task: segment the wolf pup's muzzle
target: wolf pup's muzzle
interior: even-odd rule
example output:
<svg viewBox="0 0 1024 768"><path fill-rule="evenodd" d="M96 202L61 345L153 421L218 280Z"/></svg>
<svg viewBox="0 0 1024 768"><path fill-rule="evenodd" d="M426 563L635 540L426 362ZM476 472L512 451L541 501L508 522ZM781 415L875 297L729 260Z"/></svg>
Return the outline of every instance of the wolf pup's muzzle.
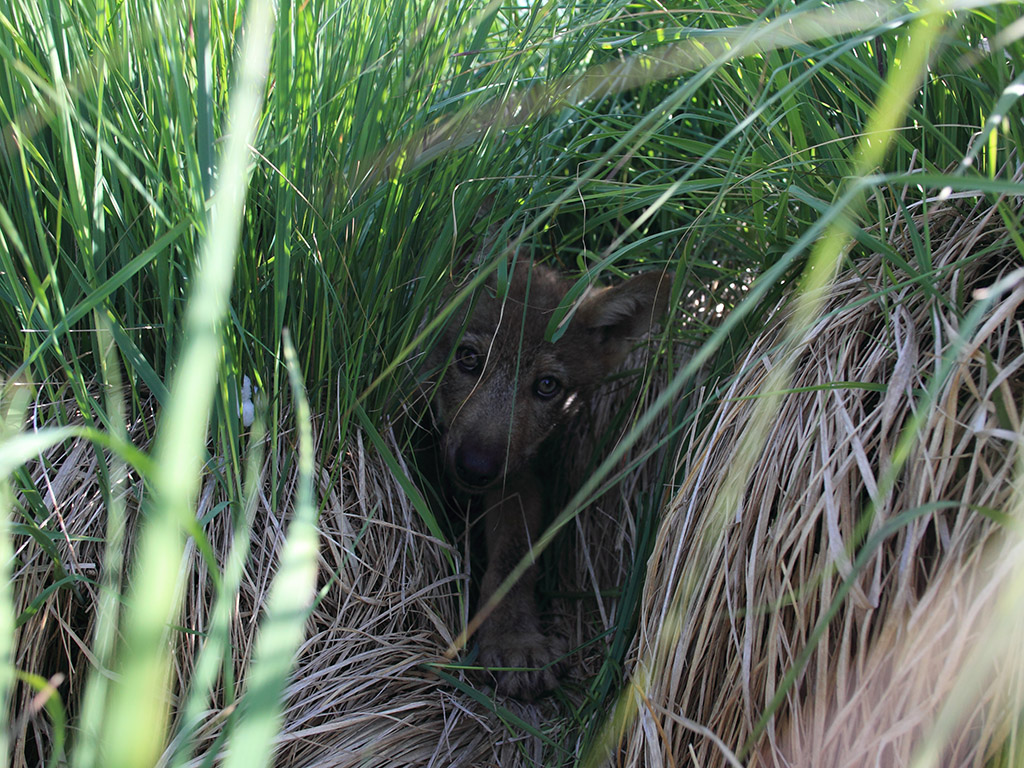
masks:
<svg viewBox="0 0 1024 768"><path fill-rule="evenodd" d="M499 447L473 444L465 442L455 447L452 457L452 463L456 480L468 490L483 490L495 484L503 475L506 462L506 454L503 446Z"/></svg>

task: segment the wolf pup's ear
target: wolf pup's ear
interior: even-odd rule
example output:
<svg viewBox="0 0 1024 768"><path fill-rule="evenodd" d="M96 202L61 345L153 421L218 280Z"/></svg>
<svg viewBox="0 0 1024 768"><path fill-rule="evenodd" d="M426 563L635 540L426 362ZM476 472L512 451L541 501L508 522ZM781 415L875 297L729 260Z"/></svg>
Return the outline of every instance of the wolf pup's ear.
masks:
<svg viewBox="0 0 1024 768"><path fill-rule="evenodd" d="M641 337L650 330L651 326L661 320L666 311L673 278L672 273L648 272L629 279L613 287L601 289L592 289L585 295L576 317L588 329L597 334L606 365L609 370L620 364L630 349L631 341Z"/></svg>

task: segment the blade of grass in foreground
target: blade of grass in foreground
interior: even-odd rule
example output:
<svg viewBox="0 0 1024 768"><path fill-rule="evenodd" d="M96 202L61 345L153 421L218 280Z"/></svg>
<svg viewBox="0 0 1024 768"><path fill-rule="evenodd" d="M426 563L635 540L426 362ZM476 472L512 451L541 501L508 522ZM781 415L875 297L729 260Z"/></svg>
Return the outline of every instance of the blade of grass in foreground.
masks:
<svg viewBox="0 0 1024 768"><path fill-rule="evenodd" d="M111 483L107 506L106 542L101 573L101 589L92 648L98 671L88 678L83 699L80 732L89 735L76 741L75 765L96 765L99 742L96 737L101 728L103 705L107 698L110 682L105 672L113 666L117 644L117 629L121 606L120 601L125 552L124 548L126 524L124 488L128 476L126 461L113 453L110 472ZM124 425L127 421L122 379L114 349L113 336L101 315L96 312L97 336L102 356L100 362L107 393L106 399L109 422L125 445L130 442Z"/></svg>
<svg viewBox="0 0 1024 768"><path fill-rule="evenodd" d="M10 565L13 559L13 549L10 538L10 512L14 505L6 473L0 473L0 542L0 705L6 713L13 682L14 605L10 575ZM7 406L6 412L0 410L0 444L6 443L7 435L20 427L29 396L27 387L13 388L13 396L9 403L0 402L0 408ZM9 729L4 727L0 729L0 754L8 755Z"/></svg>
<svg viewBox="0 0 1024 768"><path fill-rule="evenodd" d="M231 623L251 544L253 523L258 506L264 461L266 432L265 421L266 405L265 400L257 406L256 417L249 441L250 448L246 461L246 479L243 511L237 518L233 529L231 546L224 560L224 570L217 586L217 596L210 614L209 627L190 682L187 698L174 738L172 766L176 768L185 765L192 756L192 742L196 732L201 724L211 696L221 674L225 651L230 643ZM233 685L225 684L226 704L230 706L234 692Z"/></svg>
<svg viewBox="0 0 1024 768"><path fill-rule="evenodd" d="M265 618L256 641L243 709L230 743L225 768L256 768L269 764L273 755L273 742L280 728L281 714L281 697L294 656L302 640L315 589L318 532L316 526L317 509L313 497L313 446L309 404L304 394L296 354L286 330L283 347L295 404L299 447L298 460L299 479L295 502L295 517L288 529L279 571L271 588Z"/></svg>
<svg viewBox="0 0 1024 768"><path fill-rule="evenodd" d="M209 228L185 318L186 339L159 428L155 453L157 464L152 476L153 502L142 534L132 580L121 652L120 676L103 717L104 726L100 751L105 766L149 766L154 764L164 743L170 695L168 688L170 663L168 631L178 612L181 597L180 570L184 546L183 528L190 523L201 472L201 463L220 356L221 325L227 312L250 164L250 147L255 133L265 85L273 25L273 8L266 0L250 3L239 74L232 96L228 136L222 157Z"/></svg>
<svg viewBox="0 0 1024 768"><path fill-rule="evenodd" d="M858 148L855 170L857 178L837 201L834 208L838 214L812 252L795 300L796 310L787 331L786 344L793 346L818 315L838 265L851 239L849 221L860 213L865 195L864 179L881 163L918 83L925 73L932 44L944 27L944 18L924 13L918 21L903 47L903 67L893 73L887 83ZM723 529L736 509L757 457L761 453L770 425L777 416L783 392L788 388L792 372L792 356L779 356L785 362L777 365L766 379L764 390L770 394L759 400L749 428L714 507L714 517ZM673 613L663 629L653 656L641 660L632 685L627 687L594 744L583 756L582 765L597 765L605 762L619 736L628 728L637 716L638 699L648 687L648 680L679 632L679 626L685 613L683 607L693 590L684 585L674 605ZM705 548L713 547L718 537L714 534L704 541ZM939 10L940 3L932 3L931 11Z"/></svg>

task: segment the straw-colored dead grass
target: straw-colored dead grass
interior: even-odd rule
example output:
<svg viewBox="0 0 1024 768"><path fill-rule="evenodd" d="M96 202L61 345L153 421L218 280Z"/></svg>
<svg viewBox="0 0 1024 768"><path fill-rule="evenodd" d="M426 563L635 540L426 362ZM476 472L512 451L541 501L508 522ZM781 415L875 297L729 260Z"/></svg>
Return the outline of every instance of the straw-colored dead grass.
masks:
<svg viewBox="0 0 1024 768"><path fill-rule="evenodd" d="M962 351L953 376L925 416L922 432L892 491L876 492L898 439L943 351L958 338L955 308L971 303L971 291L1006 271L1014 254L1007 248L983 252L1000 234L1000 221L989 211L958 206L929 214L935 264L949 267L925 289L885 273L877 258L842 276L825 315L800 346L795 386L811 388L787 396L743 501L722 530L708 514L750 414L753 393L774 359L778 327L761 338L681 470L685 483L668 510L652 557L633 658L646 661L650 682L638 693L639 717L623 734L621 765L724 765L724 749L738 751L852 568L849 551L857 518L870 498L879 504L872 532L913 508L923 512L888 535L865 566L753 753L758 764L901 765L933 717L989 612L994 587L1010 559L986 565L982 544L996 542L1000 529L978 507L1006 511L1020 428L1018 407L1024 353L1018 308L1021 289L1000 301ZM637 545L636 511L663 492L659 458L648 461L580 516L555 547L558 577L549 613L577 650L562 700L550 698L538 705L500 703L546 736L540 739L428 671L466 623L468 566L462 546L434 540L380 457L355 435L319 468L321 598L313 610L288 691L277 763L289 766L522 766L572 763L580 748L580 725L571 715L600 663L620 606L617 598ZM74 712L89 661L95 590L89 582L43 594L60 574L37 540L20 539L15 585L19 610L41 594L40 610L18 630L16 667L45 676L68 674L59 692ZM284 455L267 458L249 562L232 626L235 696L217 691L200 727L200 750L214 749L232 702L243 689L247 665L290 513L295 467ZM78 442L56 450L32 469L33 482L52 514L53 548L66 571L95 579L105 529L100 476L92 447ZM950 765L972 765L1003 742L1021 703L1020 669L1003 667L1001 679L985 678L946 754ZM214 596L206 564L193 545L182 568L187 580L182 624L198 634L178 634L175 679L180 693L189 680ZM17 768L34 764L53 744L48 720L31 709L32 692L21 688L14 704ZM596 406L595 434L636 398L623 386L606 393ZM230 515L222 509L205 527L218 560L230 547ZM204 484L197 516L204 519L225 497L212 475ZM131 425L132 438L144 448L153 432L151 416ZM912 253L910 230L896 225L888 237L902 253ZM570 473L588 473L590 447L581 442ZM666 427L662 423L641 440L631 454L638 457ZM138 482L126 494L131 519L138 520ZM326 424L316 423L319 441L334 440ZM452 668L453 677L480 685L480 679ZM280 489L270 487L275 469L283 475ZM678 610L683 620L674 630L668 619Z"/></svg>
<svg viewBox="0 0 1024 768"><path fill-rule="evenodd" d="M1022 562L987 509L1009 514L1022 429L1019 410L1024 389L1024 283L1000 299L971 336L962 340L960 314L974 302L973 290L988 286L1021 264L996 208L967 199L913 208L913 219L895 216L887 241L915 267L915 239L928 231L936 274L921 284L877 256L841 273L820 320L807 330L794 352L793 391L785 395L736 507L715 515L715 501L742 442L757 439L748 428L768 371L779 363L786 309L757 341L718 404L702 437L684 459L682 486L670 505L650 561L642 622L633 650L633 698L639 714L621 741L620 763L633 766L726 765L754 738L745 764L817 766L908 766L946 705L961 706L962 716L941 724L940 765L982 765L1003 750L1012 734L1020 756L1019 720L1024 697L1019 641L1024 621L1018 604L1011 615L1019 634L1010 653L989 658L993 666L968 669L969 691L954 691L959 674L988 636L997 593ZM761 736L753 736L758 721L802 652L811 645L813 651ZM884 478L899 458L896 446L916 413L924 422L890 488ZM949 349L957 349L954 369L931 404L921 399ZM870 504L875 510L866 535L882 539L858 571L853 562L864 541L857 533ZM853 585L815 644L811 633L826 615L847 578Z"/></svg>
<svg viewBox="0 0 1024 768"><path fill-rule="evenodd" d="M404 493L376 455L367 453L358 437L333 466L321 467L319 489L324 508L320 518L320 598L312 613L289 688L278 761L282 765L474 765L496 760L508 738L497 721L422 669L423 662L438 661L460 626L457 575L445 561L446 552L458 562L458 553L428 535ZM90 537L102 537L104 524L95 457L87 444L77 443L34 472L38 489L45 490L48 507L59 511L69 538L55 542L64 565L94 578L101 546ZM83 603L64 589L45 598L41 611L19 631L16 667L48 676L61 669L69 676L60 694L74 707L89 663L84 648L92 634L95 589L82 583ZM263 606L280 557L295 477L286 477L278 502L272 489L265 486L256 515L251 554L232 627L234 673L241 693ZM214 595L203 558L190 545L182 571L187 576L182 625L199 633L206 627ZM20 610L55 577L53 565L32 541L23 541L16 584ZM49 725L41 716L20 719L15 766L29 766L50 749ZM196 634L179 634L175 678L179 694L190 679L200 642ZM201 743L210 748L223 727L226 697L220 691L200 728ZM229 550L231 522L228 514L219 514L205 528L219 560ZM198 509L201 518L223 499L212 476L205 482ZM25 689L15 704L15 713L27 713L32 693ZM269 462L263 476L271 479Z"/></svg>
<svg viewBox="0 0 1024 768"><path fill-rule="evenodd" d="M531 733L431 673L424 663L439 662L469 617L468 564L461 540L451 544L435 540L380 456L356 432L344 450L320 452L332 458L319 468L317 496L321 504L319 594L289 685L277 763L284 766L505 766L562 764L576 752L580 726L570 714L584 694L589 675L599 666L608 638L596 642L614 623L617 599L607 593L621 584L632 561L634 527L630 513L645 472L641 471L606 495L579 518L556 546L558 567L548 614L575 650L563 700L550 698L532 706L508 700L497 702L537 731ZM232 702L241 694L263 607L279 562L296 482L295 463L283 455L266 459L247 566L231 628L234 695L218 690L198 729L200 752L214 749ZM59 447L31 469L33 482L52 514L46 528L55 531L54 547L64 568L93 580L102 555L105 518L96 454L86 442ZM16 666L47 677L62 671L68 678L59 691L73 718L91 662L87 649L93 634L96 588L86 581L77 583L81 599L66 588L44 595L38 612L18 631ZM193 632L178 634L174 679L179 698L190 680L215 596L207 564L193 543L181 568L186 582L181 624ZM52 732L46 716L31 709L32 691L22 687L14 704L17 745L14 767L33 766L52 749ZM59 577L56 566L35 540L19 539L20 564L14 577L19 611ZM211 474L203 484L196 516L213 516L204 529L220 564L231 546L231 512L214 512L226 496ZM629 386L607 392L595 420L600 429L632 395ZM141 487L136 478L127 495L129 552L134 545ZM153 433L153 417L132 424L129 433L144 448ZM487 692L481 676L450 668L450 674ZM572 464L586 472L590 451L582 442ZM313 425L319 441L333 440L320 423ZM276 470L283 477L279 491L271 487Z"/></svg>

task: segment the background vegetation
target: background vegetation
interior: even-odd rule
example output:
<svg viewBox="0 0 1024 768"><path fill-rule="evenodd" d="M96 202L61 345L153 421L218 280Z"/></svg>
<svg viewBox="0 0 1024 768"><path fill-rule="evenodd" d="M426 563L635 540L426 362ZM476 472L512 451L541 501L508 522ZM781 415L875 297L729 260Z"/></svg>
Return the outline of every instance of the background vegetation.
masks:
<svg viewBox="0 0 1024 768"><path fill-rule="evenodd" d="M192 720L216 682L232 676L225 624L245 566L253 499L261 493L294 513L242 707L220 702L230 723L229 762L250 765L269 758L292 654L302 640L303 610L315 587L316 470L361 441L396 462L383 437L414 398L415 359L444 315L448 277L472 274L466 257L495 233L479 262L497 269L510 242L524 257L550 260L585 282L641 267L674 269L676 305L665 338L699 351L688 367L673 353L658 358L669 417L660 483L673 481L673 455L695 428L684 397L700 364L711 382L732 369L785 291L800 278L812 289L874 248L928 293L932 266L923 242L912 260L863 233L946 188L979 190L993 200L1018 197L1024 52L1019 3L748 3L720 0L686 5L617 1L567 3L319 1L173 3L9 0L0 9L0 363L4 372L3 508L0 700L10 701L11 722L39 721L32 743L15 745L22 760L148 766L177 738L173 762L191 759ZM102 561L87 569L67 564L64 519L37 479L50 451L86 438L95 457L103 494ZM97 618L85 665L66 648L52 648L52 669L21 668L17 648L33 641L19 630L55 594ZM592 735L614 703L626 641L611 646L597 684L575 708L570 730ZM196 546L208 565L209 625L183 628L181 557ZM164 691L175 665L194 666L194 687L170 705ZM171 652L174 632L206 638L204 656L186 662ZM196 495L210 476L225 501L197 521ZM638 536L631 557L633 590L642 585L650 537ZM211 540L208 526L220 515L237 531L231 547ZM242 423L244 379L257 391L255 428ZM1020 208L1000 207L1008 235L1020 247ZM657 525L657 494L636 515L648 533ZM44 577L25 567L31 550L50 561ZM428 529L435 530L430 509L403 479ZM30 688L47 715L20 708ZM264 453L287 465L260 476ZM625 638L636 619L635 606L620 613ZM811 289L803 306L808 321L821 298ZM123 543L142 516L142 532L130 550ZM130 478L142 478L145 490L125 496ZM313 441L310 420L330 428Z"/></svg>

